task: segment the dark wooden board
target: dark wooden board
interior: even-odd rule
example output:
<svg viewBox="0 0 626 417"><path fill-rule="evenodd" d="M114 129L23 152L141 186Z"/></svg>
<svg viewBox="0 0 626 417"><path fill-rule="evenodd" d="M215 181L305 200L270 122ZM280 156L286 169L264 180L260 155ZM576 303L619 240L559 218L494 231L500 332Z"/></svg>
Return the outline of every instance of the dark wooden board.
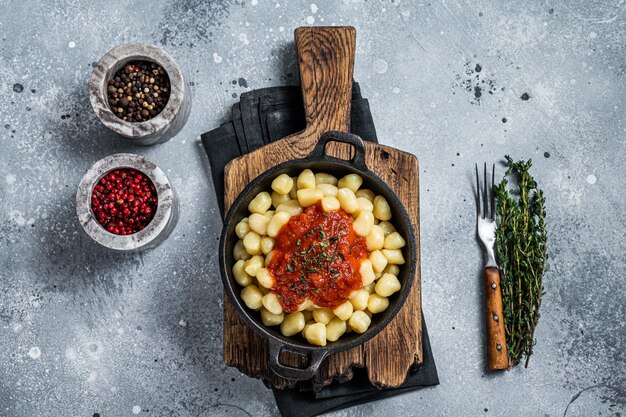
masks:
<svg viewBox="0 0 626 417"><path fill-rule="evenodd" d="M305 130L263 147L230 162L225 169L225 207L226 213L244 187L259 174L280 163L308 155L322 133L329 130L348 131L348 126L356 33L353 27L305 27L296 29L295 35L299 61L307 126ZM330 355L318 371L314 381L317 386L329 384L334 378L349 379L352 375L352 367L366 367L371 383L381 387L397 387L403 383L411 367L422 361L419 203L419 171L417 158L413 155L387 146L366 142L366 165L390 186L402 201L413 222L417 240L417 264L415 280L407 301L392 322L380 333L362 346ZM277 388L292 387L296 382L277 377L269 368L267 342L249 328L239 316L225 294L224 305L224 361L247 375L269 381ZM328 154L346 159L350 158L350 149L342 144L330 143L328 147ZM295 366L302 365L303 357L285 353L282 362Z"/></svg>

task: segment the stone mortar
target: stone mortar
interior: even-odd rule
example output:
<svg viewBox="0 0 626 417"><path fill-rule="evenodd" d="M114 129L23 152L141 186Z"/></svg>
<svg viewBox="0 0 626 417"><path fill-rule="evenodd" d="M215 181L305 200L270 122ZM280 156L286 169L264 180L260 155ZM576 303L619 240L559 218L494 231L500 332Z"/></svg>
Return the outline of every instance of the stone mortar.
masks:
<svg viewBox="0 0 626 417"><path fill-rule="evenodd" d="M157 46L141 43L122 44L112 49L104 55L94 68L88 88L91 104L97 116L103 124L115 132L129 139L134 143L140 145L149 145L165 142L176 135L185 124L189 116L191 108L191 93L180 68L169 54ZM113 113L110 108L106 91L109 80L127 63L135 60L143 60L159 64L167 72L170 82L170 96L165 108L157 115L150 120L135 123L124 121Z"/></svg>
<svg viewBox="0 0 626 417"><path fill-rule="evenodd" d="M76 197L76 208L79 221L86 234L98 243L114 251L129 252L136 252L156 247L169 235L176 225L178 218L178 198L169 180L163 171L152 162L139 155L123 153L108 156L100 160L90 167L80 182ZM110 233L98 222L91 208L91 198L93 190L98 181L109 172L120 168L133 168L147 175L155 186L157 192L158 204L154 217L144 229L134 234L122 236Z"/></svg>

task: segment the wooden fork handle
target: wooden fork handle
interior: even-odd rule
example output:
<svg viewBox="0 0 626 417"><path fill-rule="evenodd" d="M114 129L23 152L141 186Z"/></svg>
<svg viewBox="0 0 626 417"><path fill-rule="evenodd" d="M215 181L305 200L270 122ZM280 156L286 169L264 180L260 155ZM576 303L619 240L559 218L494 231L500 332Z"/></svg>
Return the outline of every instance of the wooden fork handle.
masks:
<svg viewBox="0 0 626 417"><path fill-rule="evenodd" d="M494 267L485 267L485 280L487 299L488 349L488 358L490 370L500 370L508 368L508 357L506 345L502 298L500 285L500 272L498 268Z"/></svg>

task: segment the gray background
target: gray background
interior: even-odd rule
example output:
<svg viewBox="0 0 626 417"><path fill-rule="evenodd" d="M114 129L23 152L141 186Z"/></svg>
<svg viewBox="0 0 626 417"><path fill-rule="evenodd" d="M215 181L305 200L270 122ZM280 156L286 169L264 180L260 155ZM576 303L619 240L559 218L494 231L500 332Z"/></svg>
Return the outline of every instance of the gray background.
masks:
<svg viewBox="0 0 626 417"><path fill-rule="evenodd" d="M259 382L223 365L221 357L222 293L216 257L220 219L198 136L221 122L240 93L250 89L298 82L292 42L294 27L309 24L351 24L358 30L355 76L370 102L381 142L416 154L420 161L422 269L424 305L442 385L332 414L336 416L403 415L449 415L618 416L626 413L625 249L626 205L624 196L626 75L626 3L620 1L398 1L295 2L258 0L239 3L191 1L13 1L0 4L0 416L131 416L277 415L272 394ZM536 349L529 368L493 375L486 374L480 274L481 255L474 236L472 173L475 161L499 161L505 154L534 160L534 172L547 196L550 255ZM80 235L72 201L81 176L94 161L120 150L141 153L161 165L179 191L182 213L176 230L158 249L138 255L124 256L108 254ZM85 88L93 65L110 47L130 41L147 41L164 47L187 72L194 97L192 115L182 132L164 145L135 149L105 130L92 113Z"/></svg>

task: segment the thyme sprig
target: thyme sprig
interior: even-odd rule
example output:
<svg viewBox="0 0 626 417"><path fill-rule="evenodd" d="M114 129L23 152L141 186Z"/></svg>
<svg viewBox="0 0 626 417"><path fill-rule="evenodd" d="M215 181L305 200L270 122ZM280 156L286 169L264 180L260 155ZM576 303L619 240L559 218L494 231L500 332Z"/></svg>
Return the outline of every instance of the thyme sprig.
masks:
<svg viewBox="0 0 626 417"><path fill-rule="evenodd" d="M526 356L525 367L527 367L535 345L534 334L540 315L539 310L543 293L542 279L544 274L547 258L547 237L545 223L545 201L543 193L529 171L532 165L532 160L514 162L509 155L505 156L508 166L503 179L494 189L497 200L497 209L498 227L496 233L496 251L502 277L501 287L504 311L504 319L509 362L512 367L520 363L522 356ZM507 177L515 180L510 189Z"/></svg>

